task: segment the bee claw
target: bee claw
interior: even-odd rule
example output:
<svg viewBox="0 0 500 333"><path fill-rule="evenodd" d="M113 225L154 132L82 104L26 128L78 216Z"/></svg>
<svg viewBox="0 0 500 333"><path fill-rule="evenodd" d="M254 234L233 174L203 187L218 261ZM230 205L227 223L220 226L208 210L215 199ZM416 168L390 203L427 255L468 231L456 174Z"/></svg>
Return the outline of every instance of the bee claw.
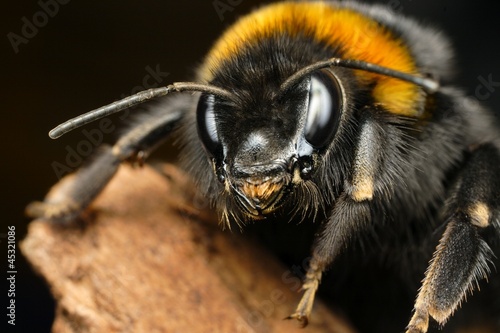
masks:
<svg viewBox="0 0 500 333"><path fill-rule="evenodd" d="M28 217L41 219L64 224L72 220L78 216L80 212L80 210L75 204L67 202L61 202L55 203L35 201L29 204L25 209L25 213Z"/></svg>
<svg viewBox="0 0 500 333"><path fill-rule="evenodd" d="M414 327L409 327L406 331L406 333L424 333L426 332L422 330Z"/></svg>
<svg viewBox="0 0 500 333"><path fill-rule="evenodd" d="M296 312L292 314L285 318L287 320L294 319L298 321L300 325L301 328L305 328L308 324L308 315L300 312Z"/></svg>

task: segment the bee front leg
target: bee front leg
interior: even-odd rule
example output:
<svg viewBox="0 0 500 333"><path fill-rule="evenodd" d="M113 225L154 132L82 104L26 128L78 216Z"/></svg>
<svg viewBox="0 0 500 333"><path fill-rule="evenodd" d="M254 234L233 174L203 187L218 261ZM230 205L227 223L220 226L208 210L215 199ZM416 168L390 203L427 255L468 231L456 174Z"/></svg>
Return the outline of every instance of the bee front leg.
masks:
<svg viewBox="0 0 500 333"><path fill-rule="evenodd" d="M333 261L349 244L355 235L357 231L364 228L370 221L370 209L368 201L357 202L344 193L338 200L329 219L326 223L322 232L316 240L309 266L305 279L302 286L304 293L294 313L287 318L292 319L296 319L304 326L308 325L308 319L311 313L316 292L318 288L323 272Z"/></svg>
<svg viewBox="0 0 500 333"><path fill-rule="evenodd" d="M500 229L499 221L500 215L500 154L497 148L492 145L484 145L475 150L463 169L458 182L448 202L449 208L445 214L447 218L447 226L431 261L415 303L414 314L409 323L406 333L426 333L429 325L429 317L434 318L439 324L444 324L464 299L467 292L472 290L479 279L487 278L489 271L488 263L493 255L491 250L480 234L487 228L492 228Z"/></svg>
<svg viewBox="0 0 500 333"><path fill-rule="evenodd" d="M97 196L114 176L120 164L125 161L142 163L144 158L171 132L184 113L178 109L172 110L163 109L161 114L156 112L143 119L130 130L112 147L107 145L101 146L98 153L75 173L64 178L58 192L49 199L42 202L33 202L27 206L26 211L28 216L45 219L57 223L68 223L79 215Z"/></svg>
<svg viewBox="0 0 500 333"><path fill-rule="evenodd" d="M360 116L360 131L350 177L345 183L345 192L337 199L330 216L316 240L306 276L302 287L304 294L295 311L289 318L298 320L305 327L308 323L308 319L312 310L315 294L319 286L323 271L330 265L340 252L346 248L357 233L368 225L371 219L370 203L374 197L376 180L375 176L379 161L383 160L383 150L380 146L388 132L375 119L373 110L368 108L363 110Z"/></svg>
<svg viewBox="0 0 500 333"><path fill-rule="evenodd" d="M61 180L56 194L46 198L44 202L37 201L30 203L26 208L26 214L31 217L45 219L57 223L67 223L77 217L86 207L101 191L117 171L120 161L118 157L113 154L112 149L109 145L104 145L99 148L98 153L75 173L67 176Z"/></svg>

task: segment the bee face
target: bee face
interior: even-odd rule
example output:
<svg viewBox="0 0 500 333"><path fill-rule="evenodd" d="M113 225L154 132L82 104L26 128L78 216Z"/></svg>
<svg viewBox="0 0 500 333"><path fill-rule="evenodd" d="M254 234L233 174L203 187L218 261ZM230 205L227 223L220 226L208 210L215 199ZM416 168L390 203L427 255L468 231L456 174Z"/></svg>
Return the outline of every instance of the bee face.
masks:
<svg viewBox="0 0 500 333"><path fill-rule="evenodd" d="M293 86L283 91L279 88L283 82L277 82L252 93L236 90L237 100L231 104L212 95L201 95L197 108L197 124L198 134L212 163L216 177L222 184L226 196L235 199L236 206L248 219L261 219L277 210L290 198L292 193L305 182L313 182L317 166L321 164L322 155L334 139L346 104L344 91L339 80L331 70L325 68L303 78ZM257 85L256 81L246 88L250 90Z"/></svg>

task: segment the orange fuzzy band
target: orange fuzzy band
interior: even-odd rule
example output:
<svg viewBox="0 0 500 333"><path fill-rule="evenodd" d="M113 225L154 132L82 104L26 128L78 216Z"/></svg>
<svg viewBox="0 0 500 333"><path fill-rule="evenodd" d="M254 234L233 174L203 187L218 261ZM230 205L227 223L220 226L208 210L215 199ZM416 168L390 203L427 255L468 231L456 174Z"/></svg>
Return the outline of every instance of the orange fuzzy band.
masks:
<svg viewBox="0 0 500 333"><path fill-rule="evenodd" d="M276 35L276 31L295 36L299 34L309 36L319 43L325 43L333 48L340 47L345 58L365 61L407 73L417 74L416 66L406 46L386 29L370 18L348 8L337 8L329 4L320 2L309 3L284 2L267 6L241 19L226 31L210 51L202 68L203 78L208 81L212 80L212 75L226 59L237 56L240 49L245 46L257 43L262 39ZM418 110L417 106L420 100L420 89L414 84L364 71L355 71L359 80L370 82L375 82L373 93L375 101L382 104L392 113L407 116L418 116Z"/></svg>

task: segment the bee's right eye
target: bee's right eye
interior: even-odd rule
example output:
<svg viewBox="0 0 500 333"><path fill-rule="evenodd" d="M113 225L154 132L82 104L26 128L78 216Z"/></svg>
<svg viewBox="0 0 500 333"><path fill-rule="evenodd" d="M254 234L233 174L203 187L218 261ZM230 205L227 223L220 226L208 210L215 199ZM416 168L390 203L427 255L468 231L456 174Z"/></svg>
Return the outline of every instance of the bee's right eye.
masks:
<svg viewBox="0 0 500 333"><path fill-rule="evenodd" d="M214 101L215 99L213 95L203 94L200 97L197 108L197 122L198 134L206 150L211 154L215 156L220 148L220 141L218 137L215 115L214 110Z"/></svg>

